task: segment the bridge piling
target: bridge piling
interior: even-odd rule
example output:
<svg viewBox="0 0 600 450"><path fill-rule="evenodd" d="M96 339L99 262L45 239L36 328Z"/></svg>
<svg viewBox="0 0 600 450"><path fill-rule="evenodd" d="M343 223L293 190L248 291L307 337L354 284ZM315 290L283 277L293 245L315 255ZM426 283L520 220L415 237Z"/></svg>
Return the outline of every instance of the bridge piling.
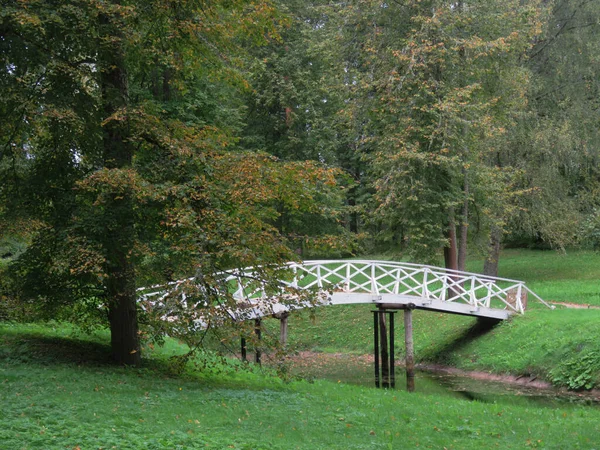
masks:
<svg viewBox="0 0 600 450"><path fill-rule="evenodd" d="M279 317L280 323L280 343L282 347L286 347L288 334L288 320L289 314L290 313L286 312L285 313L281 313Z"/></svg>
<svg viewBox="0 0 600 450"><path fill-rule="evenodd" d="M395 387L395 374L394 337L394 317L395 311L390 311L383 309L372 310L374 321L374 356L375 384L377 388L381 387L386 388ZM386 313L389 317L389 334L388 327L386 323Z"/></svg>
<svg viewBox="0 0 600 450"><path fill-rule="evenodd" d="M262 338L262 320L260 319L255 319L255 328L254 330L257 337L258 342L256 347L255 350L255 362L260 365L261 363L261 353L260 342Z"/></svg>
<svg viewBox="0 0 600 450"><path fill-rule="evenodd" d="M385 317L385 311L380 311L378 315L379 317L380 343L381 363L381 372L382 388L390 388L389 377L390 372L389 361L390 361L388 349L388 336Z"/></svg>
<svg viewBox="0 0 600 450"><path fill-rule="evenodd" d="M375 380L375 385L378 389L380 386L380 380L379 375L380 377L379 356L379 321L378 310L372 311L374 320L374 358Z"/></svg>
<svg viewBox="0 0 600 450"><path fill-rule="evenodd" d="M412 309L408 307L404 309L405 342L405 364L406 372L407 392L414 392L415 388L415 377L414 354L413 332L412 317Z"/></svg>
<svg viewBox="0 0 600 450"><path fill-rule="evenodd" d="M247 360L247 352L246 341L245 337L242 336L241 339L241 357L243 362L246 362Z"/></svg>

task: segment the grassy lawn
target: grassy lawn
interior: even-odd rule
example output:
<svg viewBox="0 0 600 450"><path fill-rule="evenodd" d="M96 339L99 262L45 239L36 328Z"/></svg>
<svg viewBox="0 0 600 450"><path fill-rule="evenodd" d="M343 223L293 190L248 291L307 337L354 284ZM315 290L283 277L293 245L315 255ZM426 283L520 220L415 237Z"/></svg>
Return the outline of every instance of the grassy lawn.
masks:
<svg viewBox="0 0 600 450"><path fill-rule="evenodd" d="M274 449L388 449L403 448L470 449L493 448L593 448L600 433L600 410L576 406L561 409L524 407L499 403L491 404L420 394L379 390L326 382L296 382L288 384L264 374L232 369L213 375L192 370L177 376L168 372L167 357L178 345L171 341L165 350L152 352L140 369L117 368L107 365L108 352L106 334L88 338L73 338L67 328L4 325L0 329L0 378L1 382L0 439L2 449L191 449L195 448Z"/></svg>
<svg viewBox="0 0 600 450"><path fill-rule="evenodd" d="M513 278L525 281L530 288L547 301L567 302L588 304L600 306L600 252L582 251L569 251L564 254L555 251L507 250L502 253L499 268L500 276L509 278ZM481 268L483 263L479 261L472 261L470 268Z"/></svg>

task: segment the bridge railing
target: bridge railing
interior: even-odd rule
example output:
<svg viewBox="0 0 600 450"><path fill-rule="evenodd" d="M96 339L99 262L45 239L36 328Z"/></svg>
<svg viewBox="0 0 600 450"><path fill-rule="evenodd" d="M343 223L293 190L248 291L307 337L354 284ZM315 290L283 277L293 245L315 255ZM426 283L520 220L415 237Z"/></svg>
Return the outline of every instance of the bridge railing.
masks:
<svg viewBox="0 0 600 450"><path fill-rule="evenodd" d="M305 291L320 292L321 297L316 302L321 302L328 296L323 293L365 293L377 296L388 294L414 297L427 301L456 302L470 305L474 310L480 307L503 309L522 314L526 311L523 299L528 292L546 306L553 308L525 286L522 281L408 263L358 260L322 260L287 263L274 290L274 284L261 281L256 267L221 274L215 278L221 280L223 292L228 293L240 306L237 311L227 310L231 316L251 315L253 310L276 314L281 305L293 306L298 299L294 293ZM139 294L147 300L159 302L185 283L193 283L193 279L187 279L160 286L139 289ZM303 299L297 307L310 306L310 301Z"/></svg>
<svg viewBox="0 0 600 450"><path fill-rule="evenodd" d="M422 299L464 303L473 307L504 308L516 313L524 313L525 307L523 300L526 293L531 293L546 306L551 307L526 287L524 282L505 278L486 276L479 274L442 269L437 267L397 262L352 260L348 261L306 261L301 264L289 263L294 275L293 281L283 282L293 287L328 289L338 292L353 293L389 294L415 296Z"/></svg>

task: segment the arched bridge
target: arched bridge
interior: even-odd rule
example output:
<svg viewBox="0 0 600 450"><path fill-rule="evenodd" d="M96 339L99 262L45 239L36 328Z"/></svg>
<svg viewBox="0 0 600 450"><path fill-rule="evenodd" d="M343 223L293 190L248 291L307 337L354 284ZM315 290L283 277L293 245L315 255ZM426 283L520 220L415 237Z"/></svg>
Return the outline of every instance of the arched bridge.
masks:
<svg viewBox="0 0 600 450"><path fill-rule="evenodd" d="M383 309L418 309L465 315L504 321L513 314L525 314L528 294L549 308L553 308L525 285L522 281L451 270L437 267L400 262L357 260L323 260L287 263L289 277L280 281L282 289L279 295L267 292L256 280L256 271L251 268L223 274L222 280L226 283L238 306L227 310L229 316L236 320L246 320L284 313L292 309L315 305L308 302L289 302L290 291L312 290L318 297L316 304L327 305L367 303ZM157 301L180 284L191 279L172 283L168 286L158 286L140 289L140 296L148 300Z"/></svg>

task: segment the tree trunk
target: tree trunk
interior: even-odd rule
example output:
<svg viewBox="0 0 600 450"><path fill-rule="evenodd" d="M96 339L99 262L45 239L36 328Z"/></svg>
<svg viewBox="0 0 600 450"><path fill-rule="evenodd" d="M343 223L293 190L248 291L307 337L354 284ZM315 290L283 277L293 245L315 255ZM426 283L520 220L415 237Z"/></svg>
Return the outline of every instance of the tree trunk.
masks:
<svg viewBox="0 0 600 450"><path fill-rule="evenodd" d="M498 268L501 245L502 234L502 230L498 227L494 225L491 229L490 235L490 239L488 247L488 254L485 260L484 265L483 271L484 275L498 277Z"/></svg>
<svg viewBox="0 0 600 450"><path fill-rule="evenodd" d="M141 357L138 328L134 265L132 261L135 237L132 193L127 188L121 189L117 188L111 198L107 199L104 209L105 238L104 243L106 262L105 266L107 277L105 284L108 305L112 355L116 362L129 365L139 364ZM109 118L128 104L128 85L124 54L121 41L122 33L118 26L111 21L111 17L103 14L100 18L100 30L103 40L99 54L100 84L102 95L104 119L103 134L103 156L105 168L118 170L132 167L133 148L128 139L129 132L127 120L110 120Z"/></svg>
<svg viewBox="0 0 600 450"><path fill-rule="evenodd" d="M445 269L458 270L457 263L457 244L456 227L453 208L450 208L449 213L449 217L447 233L448 243L444 249ZM448 286L447 291L447 298L451 298L457 295L455 286ZM453 283L456 277L450 276L451 283L452 281Z"/></svg>
<svg viewBox="0 0 600 450"><path fill-rule="evenodd" d="M457 245L456 226L454 216L454 211L452 207L449 211L449 217L447 230L447 234L448 244L444 247L444 251L445 269L458 270L457 259Z"/></svg>
<svg viewBox="0 0 600 450"><path fill-rule="evenodd" d="M463 193L464 197L463 202L461 218L459 228L460 237L459 242L457 267L459 271L464 271L466 266L467 250L468 226L469 198L469 182L467 169L463 167L463 174L464 178L463 189Z"/></svg>
<svg viewBox="0 0 600 450"><path fill-rule="evenodd" d="M129 365L136 365L141 362L141 358L138 329L137 306L133 273L133 265L123 261L120 268L120 272L113 271L109 276L108 286L109 308L109 321L111 333L111 345L112 357L117 363Z"/></svg>

